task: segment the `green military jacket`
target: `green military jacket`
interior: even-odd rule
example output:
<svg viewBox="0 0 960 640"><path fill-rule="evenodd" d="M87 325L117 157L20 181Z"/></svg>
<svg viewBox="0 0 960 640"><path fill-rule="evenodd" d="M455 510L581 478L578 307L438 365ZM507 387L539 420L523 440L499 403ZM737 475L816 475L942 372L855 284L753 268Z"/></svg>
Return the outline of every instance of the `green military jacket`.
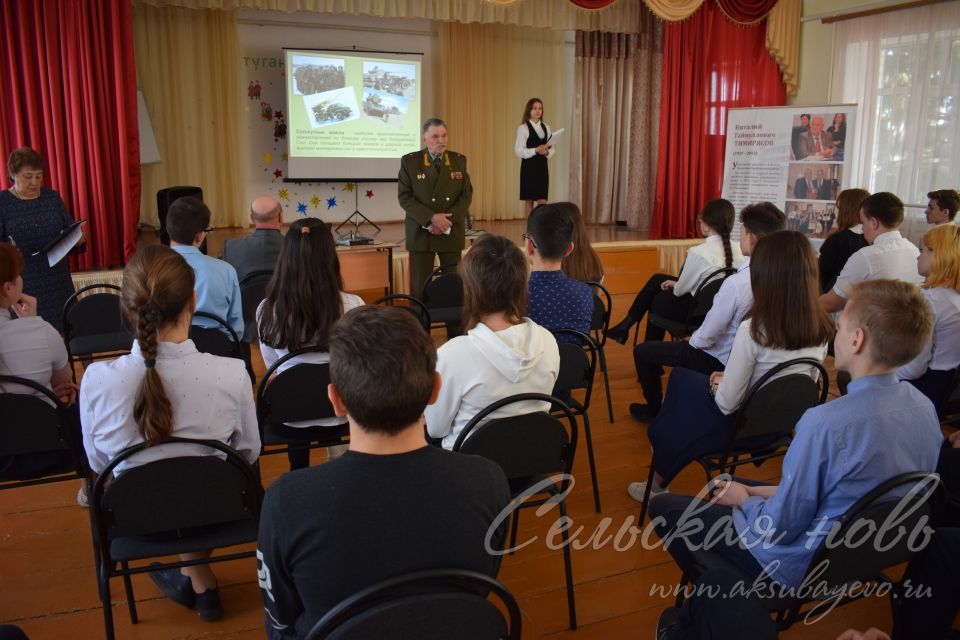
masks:
<svg viewBox="0 0 960 640"><path fill-rule="evenodd" d="M425 147L419 151L407 154L401 158L401 165L398 177L398 202L405 212L406 247L408 251L425 251L438 252L461 251L465 245L465 215L469 208L472 198L472 187L466 168L466 157L456 152L447 151L443 153L440 172L436 170ZM436 213L452 213L451 219L453 226L450 235L433 235L423 226L429 226L431 217Z"/></svg>

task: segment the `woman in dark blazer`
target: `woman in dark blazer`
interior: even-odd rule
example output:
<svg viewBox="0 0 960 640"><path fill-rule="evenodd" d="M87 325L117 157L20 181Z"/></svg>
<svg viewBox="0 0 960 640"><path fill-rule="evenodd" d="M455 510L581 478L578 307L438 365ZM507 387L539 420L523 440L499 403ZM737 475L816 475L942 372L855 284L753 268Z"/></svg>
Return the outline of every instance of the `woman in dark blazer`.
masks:
<svg viewBox="0 0 960 640"><path fill-rule="evenodd" d="M839 274L851 255L868 244L861 231L859 214L861 202L870 195L868 191L857 188L842 191L837 197L837 232L827 237L820 249L819 258L819 272L821 293L826 293L832 289Z"/></svg>

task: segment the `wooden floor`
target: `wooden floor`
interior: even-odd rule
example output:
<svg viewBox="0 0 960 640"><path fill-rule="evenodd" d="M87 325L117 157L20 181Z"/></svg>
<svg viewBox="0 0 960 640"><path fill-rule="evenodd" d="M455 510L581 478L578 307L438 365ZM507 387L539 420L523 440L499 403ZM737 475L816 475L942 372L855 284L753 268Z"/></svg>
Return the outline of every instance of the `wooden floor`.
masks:
<svg viewBox="0 0 960 640"><path fill-rule="evenodd" d="M568 631L561 552L547 548L545 535L557 516L554 510L539 518L529 510L521 518L521 540L536 537L535 543L504 559L499 577L517 597L523 614L523 637L560 639L653 638L659 613L674 600L651 592L658 585L674 584L680 575L663 549L647 549L626 539L610 542L596 550L586 543L600 522L610 522L606 532L612 533L638 514L638 505L625 492L629 482L645 478L651 454L644 427L629 418L628 404L640 399L629 348L611 343L607 347L616 422L607 421L602 388L598 379L590 412L604 513L594 513L584 447L578 453L575 469L577 482L568 503L581 544L573 550L573 568L580 629ZM96 590L87 510L75 505L76 483L72 482L0 493L0 621L20 624L33 640L103 637L102 614ZM121 581L113 580L114 614L119 639L264 638L262 613L254 560L216 565L226 616L218 622L204 623L193 612L168 602L145 576L133 578L141 623L129 624ZM840 608L812 626L798 625L780 637L791 639L831 639L847 628L890 627L889 601L875 598ZM694 492L702 485L702 472L690 466L671 486L672 491ZM263 460L264 480L267 485L284 471L285 456L271 456ZM762 468L745 470L744 475L773 480L778 478L779 463L769 463ZM613 317L619 319L630 300L628 296L616 296ZM313 464L322 463L323 455L315 451ZM257 362L258 375L263 373L262 362Z"/></svg>

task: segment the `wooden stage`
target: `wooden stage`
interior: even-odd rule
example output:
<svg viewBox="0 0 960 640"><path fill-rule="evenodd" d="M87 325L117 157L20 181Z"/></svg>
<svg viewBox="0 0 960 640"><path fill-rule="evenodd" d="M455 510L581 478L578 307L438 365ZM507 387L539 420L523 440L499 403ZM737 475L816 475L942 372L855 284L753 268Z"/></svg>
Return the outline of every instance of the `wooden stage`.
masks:
<svg viewBox="0 0 960 640"><path fill-rule="evenodd" d="M587 225L591 242L603 261L606 272L604 283L613 294L636 293L650 275L657 272L678 273L689 247L702 242L702 239L678 240L649 240L645 233L614 225ZM402 222L382 223L380 233L367 225L361 227L360 232L374 238L376 245L340 249L341 265L347 289L371 300L383 294L386 287L394 293L409 293L409 265L407 253L403 247L404 229ZM503 235L519 243L526 228L524 219L507 221L477 222L475 226L487 232ZM77 288L92 284L120 284L120 270L75 272L74 281ZM208 254L218 256L227 240L251 232L240 228L214 229L208 237ZM158 236L151 228L140 233L140 244L151 244L158 241ZM468 244L478 236L467 238ZM341 230L345 233L350 229L345 227Z"/></svg>
<svg viewBox="0 0 960 640"><path fill-rule="evenodd" d="M597 376L590 412L603 514L594 513L585 449L578 451L573 471L577 481L567 502L577 540L572 556L579 630L568 631L561 551L549 548L550 528L558 515L554 509L540 517L526 509L520 520L520 539L536 542L505 558L498 578L514 593L523 614L523 639L543 638L581 640L654 637L660 611L673 603L674 596L657 590L675 585L680 573L662 547L647 548L627 535L614 540L617 530L636 519L640 507L625 492L629 482L646 478L651 455L645 426L630 419L628 405L641 399L629 347L611 343L606 346L615 420L608 422L602 383ZM3 586L0 621L21 625L32 640L103 637L102 616L95 582L88 511L75 505L76 482L0 492L0 582ZM111 580L117 636L119 640L262 639L264 618L253 559L215 565L226 614L219 622L205 623L193 612L167 601L145 575L132 578L141 622L130 625L121 580ZM635 291L643 284L642 273L657 269L661 248L624 228L598 227L590 230L606 265L610 287ZM832 640L849 627L891 629L889 600L873 597L839 608L813 624L798 624L779 636L787 640ZM695 464L686 468L671 486L671 490L693 494L702 488L703 472ZM265 487L286 469L286 456L268 456L261 461ZM781 463L776 459L759 468L744 467L742 474L777 483ZM486 229L520 240L523 222L480 223ZM630 292L615 293L613 316L617 321L632 299ZM218 243L242 230L216 230L211 241L211 254L218 252ZM400 240L402 226L384 224L383 239ZM255 348L255 372L262 377L265 368ZM322 464L325 454L313 451L312 464ZM442 330L433 334L438 345L444 338ZM386 536L392 523L381 524ZM607 531L590 539L600 527ZM156 241L145 233L144 242Z"/></svg>

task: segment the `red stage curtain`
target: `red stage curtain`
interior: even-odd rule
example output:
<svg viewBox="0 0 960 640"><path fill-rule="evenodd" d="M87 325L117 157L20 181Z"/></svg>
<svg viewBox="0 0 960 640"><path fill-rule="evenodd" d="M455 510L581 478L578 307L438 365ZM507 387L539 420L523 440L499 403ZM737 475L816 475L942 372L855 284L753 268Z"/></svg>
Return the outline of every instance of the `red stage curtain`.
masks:
<svg viewBox="0 0 960 640"><path fill-rule="evenodd" d="M45 182L59 193L75 219L86 219L87 251L71 261L74 269L104 268L121 264L135 252L140 196L140 174L135 65L133 56L132 11L130 1L104 2L100 0L34 0L30 2L1 2L0 12L0 153L4 160L12 149L30 145L46 158ZM10 187L10 179L3 171L3 187Z"/></svg>
<svg viewBox="0 0 960 640"><path fill-rule="evenodd" d="M570 0L570 2L582 8L594 10L603 8L612 4L617 0Z"/></svg>
<svg viewBox="0 0 960 640"><path fill-rule="evenodd" d="M777 3L778 0L716 0L721 10L733 21L742 24L751 24L762 20L773 8Z"/></svg>
<svg viewBox="0 0 960 640"><path fill-rule="evenodd" d="M765 23L742 28L731 23L713 2L706 2L691 17L681 23L666 23L664 27L664 49L656 191L651 232L652 238L680 238L697 236L696 216L705 203L721 195L727 109L733 107L785 105L785 89L778 66L765 49Z"/></svg>

